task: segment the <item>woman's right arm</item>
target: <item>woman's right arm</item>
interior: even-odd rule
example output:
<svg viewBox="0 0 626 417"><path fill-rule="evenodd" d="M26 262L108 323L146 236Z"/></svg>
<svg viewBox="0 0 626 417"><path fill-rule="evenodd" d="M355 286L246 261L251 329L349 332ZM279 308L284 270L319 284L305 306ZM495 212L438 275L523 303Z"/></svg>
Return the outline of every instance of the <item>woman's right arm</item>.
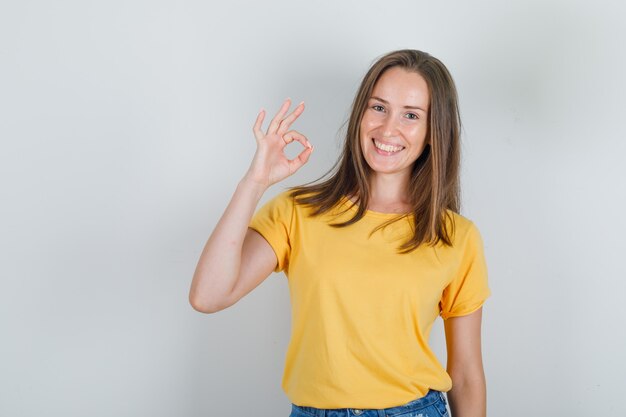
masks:
<svg viewBox="0 0 626 417"><path fill-rule="evenodd" d="M219 311L232 305L262 282L275 269L277 260L273 250L269 244L259 233L248 227L260 199L269 186L291 175L306 163L312 151L312 147L304 135L292 130L286 131L304 109L302 102L289 116L284 117L289 108L290 101L286 100L264 135L261 129L265 111L259 113L253 129L257 142L257 149L250 168L238 185L229 203L203 249L194 274L189 295L189 302L198 312L211 313ZM284 147L295 139L306 148L295 158L289 161L284 154Z"/></svg>

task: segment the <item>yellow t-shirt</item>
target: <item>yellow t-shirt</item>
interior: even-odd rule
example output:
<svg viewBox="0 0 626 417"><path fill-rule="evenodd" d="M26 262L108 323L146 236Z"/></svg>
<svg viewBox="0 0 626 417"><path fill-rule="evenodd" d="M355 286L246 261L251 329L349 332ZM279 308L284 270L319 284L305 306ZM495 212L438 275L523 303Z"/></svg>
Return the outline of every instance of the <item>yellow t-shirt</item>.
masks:
<svg viewBox="0 0 626 417"><path fill-rule="evenodd" d="M291 337L286 353L284 373L281 385L291 402L297 405L321 408L386 408L401 405L427 394L429 388L446 392L451 389L451 379L428 345L430 329L439 314L444 319L468 314L480 308L490 293L481 237L475 225L464 217L454 212L455 225L454 246L423 246L408 254L397 254L397 247L412 233L408 219L401 220L368 236L373 227L397 215L368 210L361 220L347 227L335 228L327 225L352 218L357 209L346 197L330 212L317 217L308 217L311 208L295 204L287 189L267 202L254 214L249 226L261 234L274 250L278 261L275 272L283 271L288 279L292 311Z"/></svg>

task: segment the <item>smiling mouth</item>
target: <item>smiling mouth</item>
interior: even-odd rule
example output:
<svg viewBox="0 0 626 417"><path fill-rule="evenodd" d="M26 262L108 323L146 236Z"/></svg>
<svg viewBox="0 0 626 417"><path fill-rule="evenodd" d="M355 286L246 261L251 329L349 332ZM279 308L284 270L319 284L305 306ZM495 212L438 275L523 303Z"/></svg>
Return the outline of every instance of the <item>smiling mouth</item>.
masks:
<svg viewBox="0 0 626 417"><path fill-rule="evenodd" d="M406 148L404 146L400 146L386 145L375 140L377 139L372 138L373 143L377 151L382 154L387 155L391 155L397 153L401 151Z"/></svg>

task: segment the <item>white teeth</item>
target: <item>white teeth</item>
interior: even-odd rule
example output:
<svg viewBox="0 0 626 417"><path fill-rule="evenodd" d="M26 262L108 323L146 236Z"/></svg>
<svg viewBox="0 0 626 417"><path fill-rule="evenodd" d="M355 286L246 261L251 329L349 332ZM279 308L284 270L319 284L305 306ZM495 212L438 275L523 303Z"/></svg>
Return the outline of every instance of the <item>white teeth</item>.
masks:
<svg viewBox="0 0 626 417"><path fill-rule="evenodd" d="M395 146L382 144L378 142L374 139L374 143L376 147L384 151L389 152L396 152L401 150L405 148L401 146Z"/></svg>

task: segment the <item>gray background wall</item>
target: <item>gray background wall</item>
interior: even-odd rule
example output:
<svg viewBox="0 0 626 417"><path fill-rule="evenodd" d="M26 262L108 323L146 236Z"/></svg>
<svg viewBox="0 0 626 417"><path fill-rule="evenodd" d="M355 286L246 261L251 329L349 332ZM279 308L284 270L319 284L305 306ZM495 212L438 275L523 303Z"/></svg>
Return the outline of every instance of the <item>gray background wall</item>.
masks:
<svg viewBox="0 0 626 417"><path fill-rule="evenodd" d="M190 281L201 250L256 150L251 128L261 106L274 114L285 97L306 101L307 109L293 127L307 135L317 149L306 167L265 194L263 202L286 187L315 179L329 168L339 152L340 130L361 77L375 58L395 48L425 49L445 62L457 81L464 123L463 214L475 221L484 237L493 295L484 308L484 353L490 416L624 416L626 411L621 392L624 385L624 277L625 132L623 121L626 63L623 18L626 7L621 2L527 1L490 2L360 1L228 1L106 1L7 1L0 4L0 190L0 416L288 416L291 406L280 387L285 349L289 339L290 313L286 277L275 274L233 307L213 315L198 314L187 302ZM443 327L439 319L431 340L445 364ZM288 155L299 153L298 145L289 145Z"/></svg>

